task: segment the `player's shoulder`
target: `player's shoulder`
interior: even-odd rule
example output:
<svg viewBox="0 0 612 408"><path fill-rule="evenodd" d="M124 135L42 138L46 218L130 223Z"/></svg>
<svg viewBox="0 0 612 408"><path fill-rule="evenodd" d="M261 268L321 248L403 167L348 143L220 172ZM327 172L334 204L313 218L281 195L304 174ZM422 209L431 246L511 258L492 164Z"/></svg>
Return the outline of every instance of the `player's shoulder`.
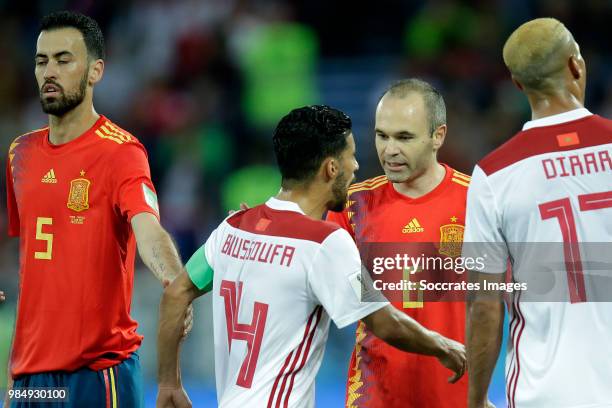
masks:
<svg viewBox="0 0 612 408"><path fill-rule="evenodd" d="M9 159L12 163L13 158L19 149L21 151L24 146L32 145L32 142L41 141L43 137L47 134L48 126L46 126L41 128L30 131L15 138L10 145L9 150Z"/></svg>
<svg viewBox="0 0 612 408"><path fill-rule="evenodd" d="M528 135L526 131L520 131L516 133L508 140L489 153L477 163L477 166L488 176L500 170L513 164L526 154L527 147L526 143Z"/></svg>
<svg viewBox="0 0 612 408"><path fill-rule="evenodd" d="M544 126L533 127L519 131L503 144L495 149L478 162L478 167L488 176L533 156L560 151L564 151L610 143L610 132L612 132L612 120L592 114L578 119ZM564 141L568 138L569 142Z"/></svg>
<svg viewBox="0 0 612 408"><path fill-rule="evenodd" d="M132 146L142 147L142 145L138 139L131 133L110 120L106 116L101 116L100 121L97 127L94 131L94 133L101 146L106 146L113 148L121 146L125 147Z"/></svg>
<svg viewBox="0 0 612 408"><path fill-rule="evenodd" d="M471 176L454 169L447 165L447 171L451 172L450 177L450 181L453 186L463 191L467 191L467 189L471 180Z"/></svg>
<svg viewBox="0 0 612 408"><path fill-rule="evenodd" d="M388 184L389 181L386 175L381 175L376 177L365 180L361 182L355 183L349 187L348 192L349 197L355 194L363 194L363 192L371 193L375 194L383 191L384 186Z"/></svg>
<svg viewBox="0 0 612 408"><path fill-rule="evenodd" d="M39 139L45 136L48 130L48 125L28 132L20 135L13 139L11 146L9 150L13 150L15 146L21 143L32 140Z"/></svg>
<svg viewBox="0 0 612 408"><path fill-rule="evenodd" d="M233 228L244 231L249 233L315 242L321 244L331 235L342 228L335 223L311 218L303 214L293 211L276 210L265 205L265 203L249 209L236 212L225 219L224 222Z"/></svg>

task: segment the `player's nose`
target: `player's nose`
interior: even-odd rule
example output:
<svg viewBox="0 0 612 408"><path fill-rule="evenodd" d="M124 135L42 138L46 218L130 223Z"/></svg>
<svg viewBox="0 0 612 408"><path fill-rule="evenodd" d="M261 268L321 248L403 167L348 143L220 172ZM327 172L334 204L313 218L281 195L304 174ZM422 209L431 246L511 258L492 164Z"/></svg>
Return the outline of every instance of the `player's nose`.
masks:
<svg viewBox="0 0 612 408"><path fill-rule="evenodd" d="M43 74L43 78L46 80L53 79L57 79L58 72L57 65L57 64L51 61L49 61L46 65Z"/></svg>
<svg viewBox="0 0 612 408"><path fill-rule="evenodd" d="M400 152L399 148L396 142L392 139L390 139L386 144L384 150L385 155L389 155L393 156L399 154Z"/></svg>

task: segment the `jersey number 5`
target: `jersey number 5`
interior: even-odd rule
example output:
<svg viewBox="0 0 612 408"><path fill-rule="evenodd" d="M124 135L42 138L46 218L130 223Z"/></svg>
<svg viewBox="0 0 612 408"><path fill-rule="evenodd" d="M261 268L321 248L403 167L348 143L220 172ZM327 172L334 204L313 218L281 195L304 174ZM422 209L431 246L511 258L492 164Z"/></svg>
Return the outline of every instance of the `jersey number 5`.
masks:
<svg viewBox="0 0 612 408"><path fill-rule="evenodd" d="M252 322L248 324L238 322L239 307L242 293L243 282L238 282L223 280L220 287L220 294L224 299L229 352L231 349L233 340L247 341L247 353L240 370L236 384L245 388L251 388L263 337L267 316L268 308L268 304L258 302L254 302Z"/></svg>
<svg viewBox="0 0 612 408"><path fill-rule="evenodd" d="M568 284L570 295L570 303L586 302L586 294L583 270L577 233L576 224L570 198L565 198L540 204L539 206L541 218L544 220L556 218L559 223L563 239L565 263L567 272ZM581 212L597 210L607 208L612 208L612 191L597 193L578 195L579 207Z"/></svg>
<svg viewBox="0 0 612 408"><path fill-rule="evenodd" d="M53 224L53 218L39 217L38 216L36 226L36 240L46 241L46 252L35 252L34 255L35 259L44 260L52 260L53 234L43 232L43 226Z"/></svg>

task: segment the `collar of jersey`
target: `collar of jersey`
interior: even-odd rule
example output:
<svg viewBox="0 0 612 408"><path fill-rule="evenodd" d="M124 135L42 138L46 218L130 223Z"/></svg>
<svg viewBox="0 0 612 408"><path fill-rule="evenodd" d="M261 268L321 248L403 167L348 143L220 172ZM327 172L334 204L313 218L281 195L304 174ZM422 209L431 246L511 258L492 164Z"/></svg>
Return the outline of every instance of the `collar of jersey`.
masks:
<svg viewBox="0 0 612 408"><path fill-rule="evenodd" d="M548 126L553 125L559 124L576 120L592 115L590 111L585 108L579 108L573 110L537 119L526 122L523 126L522 130L527 130L536 127Z"/></svg>
<svg viewBox="0 0 612 408"><path fill-rule="evenodd" d="M387 190L392 197L398 198L403 201L412 204L420 204L428 201L439 196L446 191L447 187L451 186L451 179L454 171L451 167L444 163L440 163L445 169L445 175L441 182L437 185L430 191L421 196L415 198L409 197L397 191L393 185L390 181L387 186Z"/></svg>
<svg viewBox="0 0 612 408"><path fill-rule="evenodd" d="M46 153L51 155L60 154L64 154L68 152L72 152L76 148L87 142L94 133L104 122L108 120L104 115L100 115L97 121L87 130L82 134L69 142L58 145L54 145L50 143L49 138L49 127L45 132L43 140L43 149Z"/></svg>
<svg viewBox="0 0 612 408"><path fill-rule="evenodd" d="M297 203L291 201L281 200L274 197L270 197L266 202L266 206L275 210L299 212L298 213L302 214L306 214L302 210Z"/></svg>

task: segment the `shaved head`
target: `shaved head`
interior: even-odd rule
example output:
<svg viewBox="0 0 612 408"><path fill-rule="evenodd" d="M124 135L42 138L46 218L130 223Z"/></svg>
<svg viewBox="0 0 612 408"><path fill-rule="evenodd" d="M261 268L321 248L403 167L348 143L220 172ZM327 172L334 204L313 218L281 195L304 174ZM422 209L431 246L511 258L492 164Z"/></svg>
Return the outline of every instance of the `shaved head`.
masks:
<svg viewBox="0 0 612 408"><path fill-rule="evenodd" d="M568 59L573 55L579 54L579 49L571 33L561 22L553 18L538 18L523 24L512 33L506 42L503 49L503 59L513 78L528 90L541 91L545 92L557 88L563 78L564 70L568 65Z"/></svg>
<svg viewBox="0 0 612 408"><path fill-rule="evenodd" d="M391 85L384 93L380 100L388 96L402 99L406 98L414 93L420 94L425 104L430 130L432 134L438 127L446 124L446 109L444 100L439 91L430 84L417 78L409 78L400 80Z"/></svg>

